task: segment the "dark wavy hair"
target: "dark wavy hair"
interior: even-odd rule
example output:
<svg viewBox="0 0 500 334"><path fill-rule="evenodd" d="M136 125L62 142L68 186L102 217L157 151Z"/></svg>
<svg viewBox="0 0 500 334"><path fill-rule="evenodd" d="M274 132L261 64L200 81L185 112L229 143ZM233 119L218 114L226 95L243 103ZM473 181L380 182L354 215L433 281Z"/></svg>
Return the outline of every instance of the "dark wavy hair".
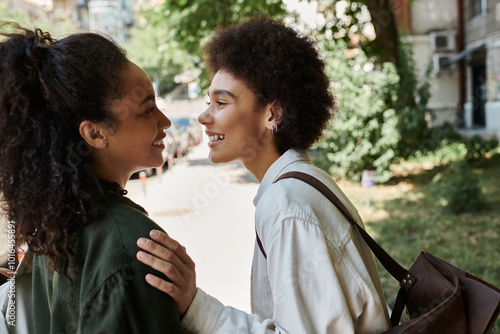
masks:
<svg viewBox="0 0 500 334"><path fill-rule="evenodd" d="M0 27L15 26L15 33L1 33L3 40L0 44L0 197L8 219L15 223L17 242L30 242L30 249L49 257L54 270L60 270L66 277L69 266L76 267L79 261L73 251L77 228L101 217L97 205L105 191L113 190L117 195L122 192L118 185L98 179L92 167L91 148L79 134L79 124L84 120L101 122L113 129L118 124L111 111L111 103L122 96L121 73L128 63L125 52L113 42L98 34L88 33L73 34L59 40L53 39L49 33L21 28L14 24L4 24Z"/></svg>
<svg viewBox="0 0 500 334"><path fill-rule="evenodd" d="M330 82L324 71L324 63L319 54L312 39L302 35L282 22L261 16L247 20L235 27L219 30L203 49L208 72L213 76L220 70L226 71L246 83L248 87L256 96L258 105L264 105L277 101L283 109L283 117L276 136L278 150L281 155L290 148L308 149L318 140L335 110L334 98L330 90Z"/></svg>

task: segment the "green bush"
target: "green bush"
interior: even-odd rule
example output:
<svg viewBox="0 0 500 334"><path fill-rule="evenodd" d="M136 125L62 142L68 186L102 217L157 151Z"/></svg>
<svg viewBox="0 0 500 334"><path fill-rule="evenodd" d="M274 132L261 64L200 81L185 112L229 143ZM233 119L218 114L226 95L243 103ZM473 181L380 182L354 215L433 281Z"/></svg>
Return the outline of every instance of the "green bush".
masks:
<svg viewBox="0 0 500 334"><path fill-rule="evenodd" d="M478 135L476 135L465 141L465 145L467 149L466 159L470 163L475 163L480 161L484 158L485 154L491 151L497 147L499 143L497 139L492 138L486 139Z"/></svg>
<svg viewBox="0 0 500 334"><path fill-rule="evenodd" d="M326 60L326 70L333 84L333 90L338 100L339 111L327 130L323 140L315 148L318 152L315 163L337 177L346 177L355 181L360 179L363 170L376 170L375 182L384 182L390 179L390 165L396 162L402 157L407 157L412 153L423 150L421 145L428 136L429 131L425 122L426 106L429 96L429 86L427 80L420 89L416 85L414 62L408 60L413 57L409 43L404 44L402 52L407 60L399 71L404 75L404 80L400 82L398 71L392 63L384 63L380 69L374 69L373 63L360 49L353 53L342 40L320 40L318 44ZM414 101L416 96L420 96L420 104L409 105L409 101Z"/></svg>
<svg viewBox="0 0 500 334"><path fill-rule="evenodd" d="M389 165L394 158L394 148L399 139L396 129L397 120L394 110L387 108L387 101L394 103L397 98L394 89L387 89L388 85L396 85L399 79L394 66L390 63L384 64L383 70L379 72L366 71L364 67L369 61L361 51L353 58L346 57L347 46L344 41L325 40L318 43L326 60L326 70L333 84L333 91L337 97L339 110L326 132L324 138L316 147L319 152L315 160L316 164L337 177L347 177L358 181L363 169L373 169L377 170L378 181L384 181L389 178L386 174Z"/></svg>
<svg viewBox="0 0 500 334"><path fill-rule="evenodd" d="M458 214L468 212L479 212L484 208L486 201L483 194L478 176L474 172L467 160L461 160L461 161L453 163L445 167L444 171L436 175L433 180L439 187L439 195L441 199L445 200L445 207L447 211L454 214Z"/></svg>

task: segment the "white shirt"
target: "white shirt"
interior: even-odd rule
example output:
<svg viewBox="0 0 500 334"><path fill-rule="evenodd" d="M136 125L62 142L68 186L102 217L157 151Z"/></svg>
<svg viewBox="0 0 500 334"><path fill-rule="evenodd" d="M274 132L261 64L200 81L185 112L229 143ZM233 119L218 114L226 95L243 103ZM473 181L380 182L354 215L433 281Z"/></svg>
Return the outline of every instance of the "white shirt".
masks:
<svg viewBox="0 0 500 334"><path fill-rule="evenodd" d="M254 201L256 208L256 229L267 256L266 261L256 242L252 270L251 297L252 315L224 305L199 289L188 311L182 321L184 327L194 333L302 333L306 334L321 333L379 333L389 328L387 308L373 254L362 238L337 208L313 187L297 179L287 179L274 183L280 175L290 171L302 171L315 177L324 183L337 195L361 226L363 226L357 211L330 176L312 164L307 152L290 149L281 156L266 172Z"/></svg>

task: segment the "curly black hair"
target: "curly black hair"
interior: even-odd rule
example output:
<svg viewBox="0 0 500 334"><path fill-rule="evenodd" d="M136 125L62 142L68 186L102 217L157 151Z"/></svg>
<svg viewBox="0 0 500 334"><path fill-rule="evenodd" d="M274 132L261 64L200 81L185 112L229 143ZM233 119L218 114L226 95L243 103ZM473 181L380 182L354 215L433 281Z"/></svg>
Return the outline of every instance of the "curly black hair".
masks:
<svg viewBox="0 0 500 334"><path fill-rule="evenodd" d="M123 193L118 185L98 179L92 167L91 148L79 134L79 124L85 120L100 122L114 129L118 123L111 111L111 103L122 96L121 72L126 68L128 61L124 51L113 42L102 36L92 33L79 33L57 40L39 29L33 30L24 29L14 24L3 24L3 27L15 25L15 33L0 33L4 38L0 46L0 198L8 219L15 223L17 242L30 242L30 249L49 257L54 270L60 270L66 277L69 266L76 267L79 262L73 251L76 239L75 233L81 226L101 217L97 205L105 192Z"/></svg>
<svg viewBox="0 0 500 334"><path fill-rule="evenodd" d="M212 77L220 70L224 70L246 83L248 87L255 95L259 105L265 105L276 101L283 108L283 116L276 137L278 152L282 154L291 148L308 149L320 138L335 110L334 98L331 92L329 79L324 71L324 63L316 48L312 39L285 25L282 21L270 19L264 15L246 20L238 26L218 30L212 39L203 48L207 70Z"/></svg>

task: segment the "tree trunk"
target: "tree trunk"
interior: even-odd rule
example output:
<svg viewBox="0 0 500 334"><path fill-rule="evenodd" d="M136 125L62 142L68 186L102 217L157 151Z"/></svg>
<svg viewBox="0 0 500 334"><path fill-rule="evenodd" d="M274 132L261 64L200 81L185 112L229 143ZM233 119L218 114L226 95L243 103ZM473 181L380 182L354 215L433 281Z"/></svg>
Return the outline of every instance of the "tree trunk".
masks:
<svg viewBox="0 0 500 334"><path fill-rule="evenodd" d="M371 20L375 30L376 36L376 42L382 51L380 58L381 62L389 61L393 63L398 67L400 63L398 53L398 31L396 19L390 0L364 0L365 4L370 12Z"/></svg>

